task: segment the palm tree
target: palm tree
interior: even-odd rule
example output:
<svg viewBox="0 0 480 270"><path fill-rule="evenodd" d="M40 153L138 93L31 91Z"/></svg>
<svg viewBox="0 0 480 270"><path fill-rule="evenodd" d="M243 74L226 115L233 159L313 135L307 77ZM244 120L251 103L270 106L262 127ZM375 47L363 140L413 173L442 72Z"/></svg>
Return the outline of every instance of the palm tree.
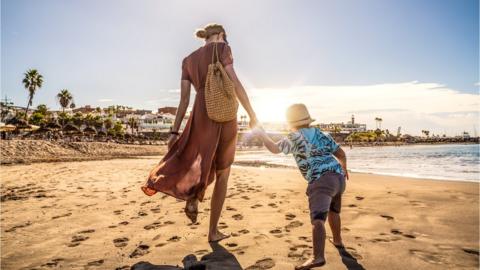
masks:
<svg viewBox="0 0 480 270"><path fill-rule="evenodd" d="M70 92L66 89L62 89L57 95L56 97L62 108L62 112L66 111L65 110L65 108L68 108L71 104L73 101L73 97Z"/></svg>
<svg viewBox="0 0 480 270"><path fill-rule="evenodd" d="M131 131L132 135L134 133L134 129L137 128L137 122L135 118L131 117L128 119L128 123L126 123L130 126L132 133Z"/></svg>
<svg viewBox="0 0 480 270"><path fill-rule="evenodd" d="M25 89L27 89L29 93L29 97L27 105L25 112L25 119L27 120L28 109L32 104L33 98L35 93L37 89L42 87L43 81L43 76L35 69L29 69L24 74L24 80L23 78L22 82L24 85Z"/></svg>

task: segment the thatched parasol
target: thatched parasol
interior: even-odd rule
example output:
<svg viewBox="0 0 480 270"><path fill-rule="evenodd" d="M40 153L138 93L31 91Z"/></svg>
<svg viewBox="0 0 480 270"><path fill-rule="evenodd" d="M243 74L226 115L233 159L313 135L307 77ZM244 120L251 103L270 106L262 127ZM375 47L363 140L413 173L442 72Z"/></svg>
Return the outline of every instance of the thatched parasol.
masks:
<svg viewBox="0 0 480 270"><path fill-rule="evenodd" d="M83 129L83 132L87 134L97 134L97 130L93 127L91 126L87 126L87 127Z"/></svg>
<svg viewBox="0 0 480 270"><path fill-rule="evenodd" d="M5 125L5 123L1 123L0 126L0 132L10 132L15 130L17 128L13 125L9 124Z"/></svg>
<svg viewBox="0 0 480 270"><path fill-rule="evenodd" d="M7 125L12 125L16 127L16 129L29 129L30 127L30 125L28 125L27 121L23 119L21 119L14 117L6 122Z"/></svg>
<svg viewBox="0 0 480 270"><path fill-rule="evenodd" d="M67 133L72 134L78 133L82 133L79 127L76 126L72 124L68 124L64 126L62 130Z"/></svg>
<svg viewBox="0 0 480 270"><path fill-rule="evenodd" d="M50 122L44 127L49 129L52 130L57 130L62 128L61 125L56 122Z"/></svg>

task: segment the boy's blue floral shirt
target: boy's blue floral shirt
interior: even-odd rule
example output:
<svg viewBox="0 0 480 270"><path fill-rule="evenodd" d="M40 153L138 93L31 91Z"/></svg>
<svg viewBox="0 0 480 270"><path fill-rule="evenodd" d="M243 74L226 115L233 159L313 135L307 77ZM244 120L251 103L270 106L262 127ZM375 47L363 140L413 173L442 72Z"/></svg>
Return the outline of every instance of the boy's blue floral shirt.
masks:
<svg viewBox="0 0 480 270"><path fill-rule="evenodd" d="M288 154L292 153L301 172L304 178L309 182L319 179L322 174L329 171L337 172L343 175L344 174L340 164L333 154L338 150L339 146L329 134L325 134L319 128L304 128L288 134L288 136L280 140L277 145L284 154Z"/></svg>

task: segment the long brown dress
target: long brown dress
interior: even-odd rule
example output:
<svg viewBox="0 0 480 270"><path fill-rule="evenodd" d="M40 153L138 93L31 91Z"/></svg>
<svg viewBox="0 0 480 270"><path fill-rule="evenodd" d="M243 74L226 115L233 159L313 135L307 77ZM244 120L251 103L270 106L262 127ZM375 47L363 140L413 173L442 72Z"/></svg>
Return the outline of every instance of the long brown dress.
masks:
<svg viewBox="0 0 480 270"><path fill-rule="evenodd" d="M152 169L146 182L141 188L147 196L151 196L159 191L180 199L186 200L196 198L202 201L207 187L214 179L216 170L227 169L234 161L237 132L237 124L236 119L222 123L215 122L208 117L206 110L204 91L208 66L212 61L212 56L214 49L213 43L209 43L195 51L185 58L182 63L182 80L189 80L194 86L196 93L193 109L183 132L177 141L159 163ZM219 58L224 67L234 63L230 48L227 43L219 42L218 47Z"/></svg>

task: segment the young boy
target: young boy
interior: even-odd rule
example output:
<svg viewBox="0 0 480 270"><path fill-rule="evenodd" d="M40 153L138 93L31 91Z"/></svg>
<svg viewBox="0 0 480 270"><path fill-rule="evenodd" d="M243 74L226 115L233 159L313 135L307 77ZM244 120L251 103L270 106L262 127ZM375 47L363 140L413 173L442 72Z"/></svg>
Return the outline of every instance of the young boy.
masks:
<svg viewBox="0 0 480 270"><path fill-rule="evenodd" d="M342 248L340 211L342 194L345 189L345 180L348 176L345 153L330 135L323 133L320 129L309 126L313 121L305 105L301 104L295 104L287 108L286 119L293 132L275 144L262 128L257 128L253 131L261 137L267 149L273 153L293 154L302 175L308 181L307 194L309 202L310 216L313 227L313 257L294 269L304 270L322 266L326 263L324 253L326 233L324 224L327 218L333 235L333 244L338 248Z"/></svg>

